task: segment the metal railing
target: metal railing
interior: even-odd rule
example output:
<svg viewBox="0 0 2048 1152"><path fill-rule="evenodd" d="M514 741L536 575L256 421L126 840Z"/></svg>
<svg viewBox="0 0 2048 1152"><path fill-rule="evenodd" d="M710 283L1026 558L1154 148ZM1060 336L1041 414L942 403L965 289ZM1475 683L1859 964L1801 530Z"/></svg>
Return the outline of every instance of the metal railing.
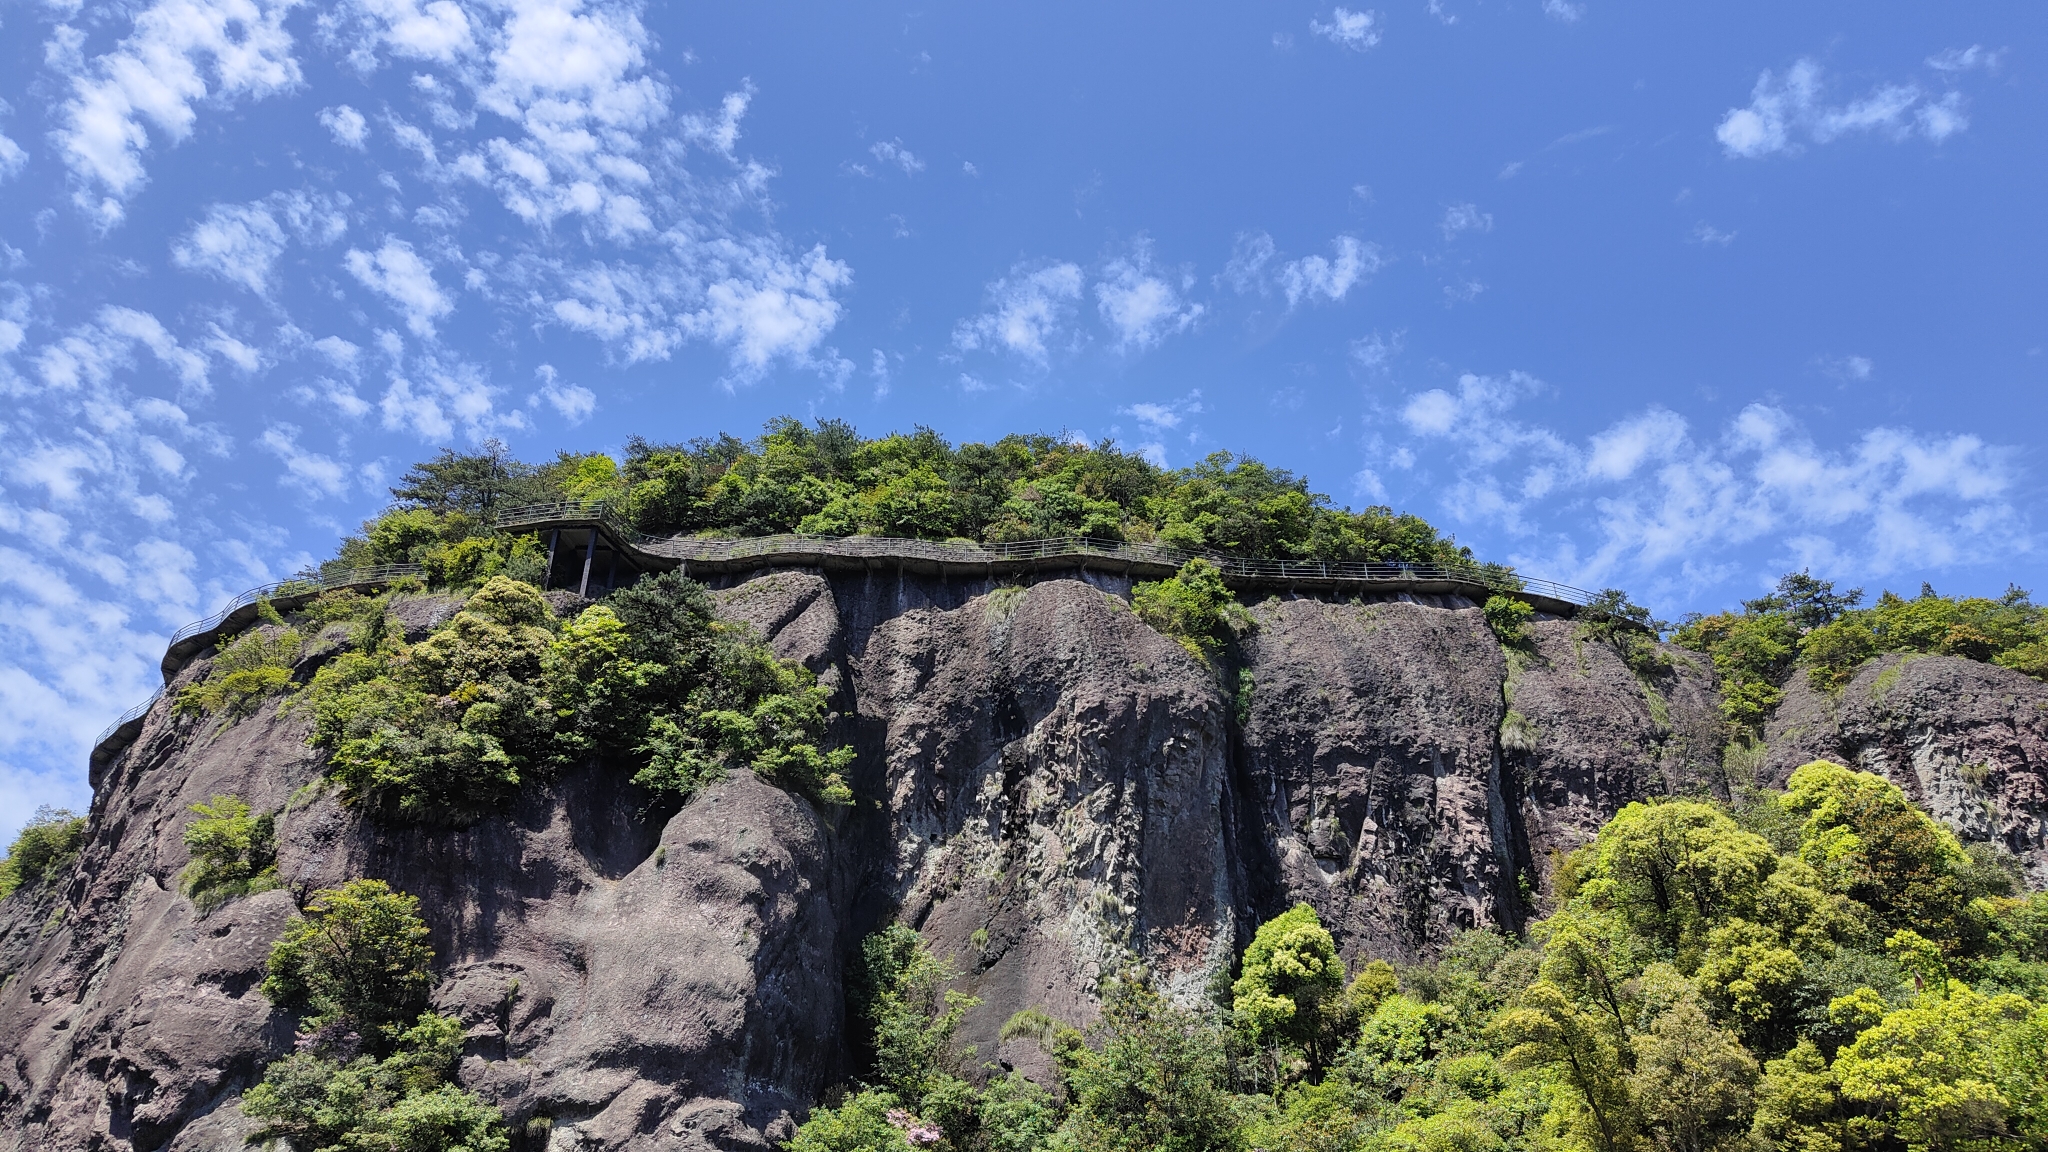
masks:
<svg viewBox="0 0 2048 1152"><path fill-rule="evenodd" d="M425 568L416 564L397 564L351 569L309 578L296 578L253 588L236 595L223 609L208 617L185 626L174 632L167 646L165 678L167 684L177 669L172 666L173 655L183 648L194 654L217 640L216 634L237 612L265 601L309 599L319 593L353 587L381 586L403 578L425 576ZM99 734L94 742L92 758L95 763L104 758L102 749L128 726L137 724L164 697L165 689L160 687L144 702L129 709ZM129 743L136 733L130 733Z"/></svg>
<svg viewBox="0 0 2048 1152"><path fill-rule="evenodd" d="M296 578L252 588L239 594L214 615L187 625L174 632L169 643L175 646L195 636L217 629L236 611L263 601L301 594L309 596L340 588L382 584L408 577L424 577L425 569L418 564L392 564L349 569L339 573L311 578Z"/></svg>
<svg viewBox="0 0 2048 1152"><path fill-rule="evenodd" d="M1195 557L1213 562L1230 582L1279 585L1302 581L1338 583L1405 582L1448 582L1544 597L1583 607L1596 601L1595 593L1561 583L1478 568L1454 569L1422 564L1253 558L1088 537L1064 537L993 543L943 542L897 537L784 534L744 538L652 537L626 526L602 503L557 502L512 509L496 518L498 529L513 530L600 523L618 542L653 556L680 561L722 562L796 554L882 559L906 559L965 565L1056 559L1097 559L1176 570Z"/></svg>

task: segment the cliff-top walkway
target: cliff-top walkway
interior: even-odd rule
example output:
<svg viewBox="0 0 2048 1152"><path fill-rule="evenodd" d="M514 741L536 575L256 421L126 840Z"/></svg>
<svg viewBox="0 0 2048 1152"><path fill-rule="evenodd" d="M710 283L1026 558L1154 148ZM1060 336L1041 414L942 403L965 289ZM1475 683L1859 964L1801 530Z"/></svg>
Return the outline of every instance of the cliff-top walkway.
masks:
<svg viewBox="0 0 2048 1152"><path fill-rule="evenodd" d="M653 537L626 527L601 504L555 503L519 507L495 518L500 531L537 533L548 550L543 587L572 589L583 595L611 590L646 573L677 570L697 579L730 577L770 568L791 567L992 580L1076 571L1114 575L1130 580L1164 580L1197 556L1215 564L1232 589L1332 595L1450 595L1481 602L1494 594L1512 594L1548 614L1569 618L1596 598L1585 590L1541 579L1413 564L1248 558L1084 537L1065 537L988 544L869 536L839 537L788 535L737 538ZM425 575L420 565L400 564L335 572L249 589L212 616L174 632L160 666L167 685L190 660L257 620L265 603L282 612L295 609L327 590L374 588ZM162 690L123 714L97 739L90 759L94 774L138 737L143 718L163 694Z"/></svg>

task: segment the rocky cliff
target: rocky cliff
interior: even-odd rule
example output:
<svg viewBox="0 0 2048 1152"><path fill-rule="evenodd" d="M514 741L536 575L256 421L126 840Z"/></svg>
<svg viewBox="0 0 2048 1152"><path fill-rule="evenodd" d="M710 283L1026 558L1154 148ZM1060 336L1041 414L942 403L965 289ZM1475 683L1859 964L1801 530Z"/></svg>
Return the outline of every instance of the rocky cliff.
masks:
<svg viewBox="0 0 2048 1152"><path fill-rule="evenodd" d="M1504 649L1469 601L1269 599L1248 606L1256 626L1212 665L1141 622L1115 583L1056 577L1026 587L784 569L718 591L723 614L750 624L833 691L840 737L858 749L853 808L825 811L740 771L677 810L594 768L528 789L514 809L457 832L372 824L325 791L303 718L272 703L231 725L153 711L136 743L98 774L86 847L66 883L0 909L0 1149L214 1149L240 1144L239 1093L293 1037L257 990L267 950L305 892L363 875L421 896L441 976L433 1001L468 1027L462 1082L502 1108L525 1147L560 1150L768 1148L845 1068L843 975L861 937L891 918L913 926L963 973L959 988L982 999L961 1033L985 1057L1029 1063L1031 1053L998 1042L1000 1022L1024 1006L1085 1022L1102 976L1138 960L1178 996L1199 997L1261 920L1300 900L1316 906L1349 959L1424 955L1461 926L1518 924L1537 910L1553 863L1627 801L1672 792L1725 792L1723 728L1705 661L1680 651L1647 676L1565 620L1537 619L1525 645ZM1874 664L1836 698L1795 689L1772 730L1767 773L1825 754L1887 772L1970 836L2004 838L2043 877L2045 686L1997 668L1935 658ZM279 816L279 871L287 886L201 914L177 891L188 806L227 791ZM415 597L399 606L408 630L422 634L456 608L446 597Z"/></svg>

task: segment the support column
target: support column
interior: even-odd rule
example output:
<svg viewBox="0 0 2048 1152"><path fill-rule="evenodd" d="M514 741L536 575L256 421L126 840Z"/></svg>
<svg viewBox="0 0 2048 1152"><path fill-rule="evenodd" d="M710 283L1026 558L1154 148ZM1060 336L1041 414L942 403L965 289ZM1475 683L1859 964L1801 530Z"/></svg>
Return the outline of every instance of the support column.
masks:
<svg viewBox="0 0 2048 1152"><path fill-rule="evenodd" d="M541 583L542 591L546 590L554 571L557 547L560 535L560 528L550 530L547 558L547 564Z"/></svg>
<svg viewBox="0 0 2048 1152"><path fill-rule="evenodd" d="M585 561L578 590L579 597L587 598L588 587L598 540L599 532L596 527L591 527Z"/></svg>

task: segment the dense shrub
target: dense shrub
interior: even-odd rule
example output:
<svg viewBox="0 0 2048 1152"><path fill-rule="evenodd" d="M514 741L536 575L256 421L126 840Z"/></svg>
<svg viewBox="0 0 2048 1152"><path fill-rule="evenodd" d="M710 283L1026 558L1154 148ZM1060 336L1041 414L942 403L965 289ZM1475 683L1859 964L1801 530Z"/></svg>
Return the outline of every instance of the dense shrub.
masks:
<svg viewBox="0 0 2048 1152"><path fill-rule="evenodd" d="M274 815L254 813L238 796L223 794L191 807L194 818L188 822L181 837L193 856L182 878L184 891L204 913L230 899L276 888Z"/></svg>
<svg viewBox="0 0 2048 1152"><path fill-rule="evenodd" d="M1529 639L1527 627L1535 615L1535 608L1524 600L1495 594L1484 603L1482 611L1489 628L1503 645L1514 646L1526 644Z"/></svg>
<svg viewBox="0 0 2048 1152"><path fill-rule="evenodd" d="M1939 654L1995 663L2048 680L2048 615L2016 586L1999 599L1942 597L1926 586L1911 600L1886 591L1873 606L1861 609L1862 589L1837 592L1833 583L1802 572L1785 575L1771 594L1744 603L1741 612L1689 616L1673 637L1676 643L1711 655L1720 683L1725 715L1753 737L1783 697L1783 686L1796 669L1803 669L1813 686L1837 692L1865 662L1888 651Z"/></svg>
<svg viewBox="0 0 2048 1152"><path fill-rule="evenodd" d="M1164 635L1173 638L1197 658L1205 660L1223 646L1234 633L1250 627L1250 616L1224 583L1219 567L1198 557L1187 562L1174 577L1161 581L1135 584L1132 591L1132 605L1140 617Z"/></svg>
<svg viewBox="0 0 2048 1152"><path fill-rule="evenodd" d="M257 1122L250 1143L281 1140L295 1152L355 1149L401 1152L509 1152L501 1114L452 1082L465 1035L460 1020L425 1010L433 956L415 898L391 890L382 881L359 880L316 894L273 947L262 991L277 1007L302 1021L295 1052L267 1066L262 1081L242 1095L242 1113Z"/></svg>
<svg viewBox="0 0 2048 1152"><path fill-rule="evenodd" d="M86 820L67 810L44 805L38 808L17 836L4 860L0 860L0 900L23 887L34 889L61 872L77 855L83 843Z"/></svg>
<svg viewBox="0 0 2048 1152"><path fill-rule="evenodd" d="M319 668L299 701L314 717L313 743L329 752L328 771L348 799L398 821L465 824L502 807L524 784L594 758L617 766L645 787L683 800L736 766L825 804L851 801L844 776L855 752L826 746L830 698L805 668L778 658L748 629L718 621L701 585L673 573L644 580L559 623L535 587L500 576L487 581L447 623L416 644L407 645L395 631L365 620L354 628L355 643Z"/></svg>
<svg viewBox="0 0 2048 1152"><path fill-rule="evenodd" d="M865 440L844 421L826 420L810 425L785 417L769 421L760 436L749 442L727 435L677 445L631 440L622 466L605 456L563 454L544 466L518 462L495 440L473 453L448 452L413 467L393 491L393 508L346 541L333 568L408 561L427 565L436 583L471 584L500 573L527 580L539 546L498 541L489 527L500 511L522 503L563 499L601 502L645 533L747 536L789 532L1002 541L1076 535L1145 541L1246 555L1480 567L1469 553L1416 517L1377 507L1354 513L1309 490L1307 480L1249 458L1218 452L1184 470L1165 470L1106 441L1092 446L1059 436L1015 435L990 444L952 445L928 429Z"/></svg>
<svg viewBox="0 0 2048 1152"><path fill-rule="evenodd" d="M228 643L216 654L205 678L181 689L173 704L173 712L181 715L223 713L233 716L248 714L262 699L282 691L291 685L294 667L303 649L303 638L297 630L277 623L250 629ZM269 614L273 621L277 619L274 609Z"/></svg>

